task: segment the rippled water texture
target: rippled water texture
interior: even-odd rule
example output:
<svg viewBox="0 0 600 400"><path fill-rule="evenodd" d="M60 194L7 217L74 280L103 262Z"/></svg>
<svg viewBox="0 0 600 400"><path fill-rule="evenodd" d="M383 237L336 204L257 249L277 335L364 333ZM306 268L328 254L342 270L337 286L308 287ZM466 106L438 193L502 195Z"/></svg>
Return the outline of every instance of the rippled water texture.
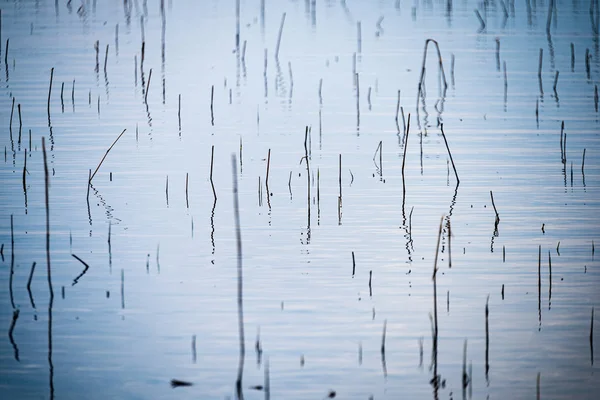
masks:
<svg viewBox="0 0 600 400"><path fill-rule="evenodd" d="M185 398L376 399L388 398L479 399L596 399L600 396L599 357L600 253L600 143L597 87L600 73L599 8L598 1L452 2L241 0L238 25L235 0L1 1L0 104L0 279L0 399L181 399ZM45 140L49 185L49 254L46 250L45 173L41 139ZM237 179L241 238L241 270L238 263L233 178ZM240 325L244 332L245 356L240 364ZM123 130L90 182L90 176Z"/></svg>

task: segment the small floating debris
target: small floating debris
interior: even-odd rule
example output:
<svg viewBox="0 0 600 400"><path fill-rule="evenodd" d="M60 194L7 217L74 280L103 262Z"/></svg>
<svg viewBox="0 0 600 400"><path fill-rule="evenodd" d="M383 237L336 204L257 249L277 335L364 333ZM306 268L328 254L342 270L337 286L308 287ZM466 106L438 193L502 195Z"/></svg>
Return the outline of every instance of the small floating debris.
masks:
<svg viewBox="0 0 600 400"><path fill-rule="evenodd" d="M183 387L188 387L193 385L193 383L185 381L178 380L176 379L172 379L170 382L170 384L172 388Z"/></svg>

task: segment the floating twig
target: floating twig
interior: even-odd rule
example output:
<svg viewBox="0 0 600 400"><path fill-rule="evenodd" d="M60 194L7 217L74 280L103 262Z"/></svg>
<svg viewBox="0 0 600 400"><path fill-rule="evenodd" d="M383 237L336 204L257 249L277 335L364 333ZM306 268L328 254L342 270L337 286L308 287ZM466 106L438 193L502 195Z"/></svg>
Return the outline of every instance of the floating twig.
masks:
<svg viewBox="0 0 600 400"><path fill-rule="evenodd" d="M170 380L170 384L172 388L183 387L188 387L193 385L193 383L186 381L179 380L175 379Z"/></svg>

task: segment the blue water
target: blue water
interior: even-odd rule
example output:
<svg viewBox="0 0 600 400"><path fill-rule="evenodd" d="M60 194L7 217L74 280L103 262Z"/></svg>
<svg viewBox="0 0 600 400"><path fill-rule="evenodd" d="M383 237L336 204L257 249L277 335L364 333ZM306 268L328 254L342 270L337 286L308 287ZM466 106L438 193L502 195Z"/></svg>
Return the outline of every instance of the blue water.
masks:
<svg viewBox="0 0 600 400"><path fill-rule="evenodd" d="M531 22L525 4L507 4L507 19L500 2L476 3L415 2L305 1L266 2L263 16L260 1L241 1L239 49L236 45L236 1L166 1L139 1L24 2L2 1L0 128L0 205L0 362L0 399L53 398L235 398L239 356L236 237L233 210L231 153L237 156L242 245L245 358L242 386L244 398L362 398L598 398L598 319L590 345L591 312L600 305L598 247L600 240L600 141L594 95L600 71L600 47L589 16L589 3L557 1L557 19L546 33L547 3L531 2ZM437 275L438 385L433 380L433 272L439 223L444 216ZM49 173L50 251L54 300L49 302L42 137L46 140ZM425 42L429 37L438 41L448 88L443 92L436 51L428 47L423 97L417 96ZM88 178L123 128L126 132L110 151L88 188ZM441 122L460 179L458 184L441 133ZM468 385L463 392L463 347L466 339ZM402 112L395 121L399 89L401 109L410 128L406 142ZM305 157L305 126L310 173L309 198ZM486 300L489 308L487 374L486 369ZM192 386L171 388L171 379L189 382ZM275 54L283 12L285 17L277 59ZM565 154L561 149L561 121L566 135ZM540 48L543 53L540 91L538 73ZM496 228L490 190L500 219ZM28 294L27 285L33 261L36 266ZM27 156L25 191L22 182L26 148ZM47 106L52 67L53 74L49 113ZM474 9L487 21L483 31ZM210 177L212 145L213 169L214 198ZM384 358L381 349L384 323L386 330ZM13 219L14 253L11 249L11 214ZM268 192L265 183L270 149ZM264 388L267 361L269 390Z"/></svg>

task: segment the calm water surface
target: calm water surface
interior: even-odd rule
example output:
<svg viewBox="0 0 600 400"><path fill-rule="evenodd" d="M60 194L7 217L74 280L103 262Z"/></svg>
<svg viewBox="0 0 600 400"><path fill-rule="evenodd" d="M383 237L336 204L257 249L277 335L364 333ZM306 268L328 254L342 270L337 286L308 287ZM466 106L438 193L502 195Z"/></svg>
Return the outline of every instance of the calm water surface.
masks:
<svg viewBox="0 0 600 400"><path fill-rule="evenodd" d="M208 398L363 399L374 398L503 398L594 399L600 396L598 318L591 339L592 309L600 304L600 265L594 248L600 244L600 140L596 90L600 71L600 43L588 2L556 1L556 16L546 32L548 1L523 2L447 2L343 1L240 1L239 44L236 44L236 1L1 1L1 31L0 162L0 399ZM237 156L242 245L245 355L241 393L236 391L239 357L236 242L232 187L231 153ZM54 298L51 303L47 278L44 176L42 136L46 139L49 172L50 252ZM432 281L439 223L444 216L437 272L437 353L433 344L434 287ZM421 95L418 89L427 38L438 41L448 87L444 92L437 53L430 43ZM127 132L110 151L88 188L88 176L123 129ZM461 182L456 180L441 130L441 123ZM171 379L189 382L192 386L171 388ZM283 14L284 20L277 58L276 51ZM500 218L497 226L490 190ZM464 380L462 352L467 345ZM51 67L54 71L48 111ZM211 161L216 201L210 180Z"/></svg>

